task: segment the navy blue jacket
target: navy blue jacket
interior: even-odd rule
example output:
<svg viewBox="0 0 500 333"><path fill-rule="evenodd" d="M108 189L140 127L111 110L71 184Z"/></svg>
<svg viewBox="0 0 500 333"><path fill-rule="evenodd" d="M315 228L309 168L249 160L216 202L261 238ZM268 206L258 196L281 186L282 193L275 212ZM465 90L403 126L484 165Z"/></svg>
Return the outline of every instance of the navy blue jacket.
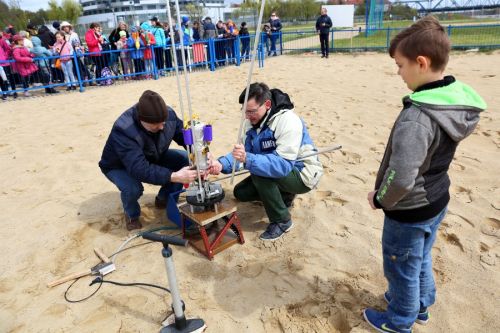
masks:
<svg viewBox="0 0 500 333"><path fill-rule="evenodd" d="M99 166L104 174L114 169L124 169L133 177L142 182L158 185L165 185L169 183L171 178L171 170L159 165L160 158L163 153L168 150L172 140L178 144L184 146L184 142L182 133L183 123L171 108L168 108L168 116L163 130L157 133L153 134L147 131L141 124L138 118L136 106L134 105L120 116L115 122L103 150Z"/></svg>
<svg viewBox="0 0 500 333"><path fill-rule="evenodd" d="M328 34L333 24L332 23L331 18L327 15L320 15L317 20L316 23L316 31L318 31L322 34Z"/></svg>

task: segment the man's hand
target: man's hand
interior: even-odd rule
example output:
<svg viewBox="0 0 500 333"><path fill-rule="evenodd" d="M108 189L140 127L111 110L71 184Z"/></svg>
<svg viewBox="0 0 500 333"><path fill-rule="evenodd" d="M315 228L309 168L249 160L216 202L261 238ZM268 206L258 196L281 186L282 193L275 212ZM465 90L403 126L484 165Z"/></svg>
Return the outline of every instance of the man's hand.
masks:
<svg viewBox="0 0 500 333"><path fill-rule="evenodd" d="M208 162L207 175L211 174L213 175L217 175L221 172L222 168L222 165L218 160L214 159L213 155L209 152L207 154Z"/></svg>
<svg viewBox="0 0 500 333"><path fill-rule="evenodd" d="M375 190L376 191L372 191L368 193L367 198L368 201L370 206L373 210L376 210L377 208L374 203L374 197L377 191Z"/></svg>
<svg viewBox="0 0 500 333"><path fill-rule="evenodd" d="M197 172L196 170L192 170L189 166L186 166L178 171L171 174L171 182L178 183L186 184L190 183L196 179L197 177Z"/></svg>
<svg viewBox="0 0 500 333"><path fill-rule="evenodd" d="M234 158L235 159L240 162L245 163L246 161L246 153L245 148L243 144L236 144L233 149L232 154Z"/></svg>
<svg viewBox="0 0 500 333"><path fill-rule="evenodd" d="M209 168L208 171L209 174L216 175L220 174L222 170L222 164L217 160L213 160L212 163Z"/></svg>

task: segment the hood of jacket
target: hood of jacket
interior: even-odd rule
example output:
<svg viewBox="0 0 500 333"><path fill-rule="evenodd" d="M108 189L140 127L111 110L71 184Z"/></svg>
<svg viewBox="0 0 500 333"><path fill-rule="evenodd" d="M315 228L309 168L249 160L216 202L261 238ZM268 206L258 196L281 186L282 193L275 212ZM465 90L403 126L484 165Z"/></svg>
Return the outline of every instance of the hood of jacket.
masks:
<svg viewBox="0 0 500 333"><path fill-rule="evenodd" d="M271 110L269 115L269 119L270 119L281 111L284 110L290 110L294 108L294 106L290 99L289 95L285 93L278 89L271 89L272 99L272 105Z"/></svg>
<svg viewBox="0 0 500 333"><path fill-rule="evenodd" d="M151 29L151 25L147 22L143 22L140 26L142 30L146 31L150 31Z"/></svg>
<svg viewBox="0 0 500 333"><path fill-rule="evenodd" d="M39 40L41 39L35 36L34 35L31 39L32 43L34 47L40 47L42 44L41 40Z"/></svg>
<svg viewBox="0 0 500 333"><path fill-rule="evenodd" d="M448 85L433 89L416 92L404 98L402 103L410 102L421 110L438 123L441 128L456 142L460 141L472 133L479 120L479 114L486 109L487 105L478 93L474 91L471 87L459 81L456 81Z"/></svg>

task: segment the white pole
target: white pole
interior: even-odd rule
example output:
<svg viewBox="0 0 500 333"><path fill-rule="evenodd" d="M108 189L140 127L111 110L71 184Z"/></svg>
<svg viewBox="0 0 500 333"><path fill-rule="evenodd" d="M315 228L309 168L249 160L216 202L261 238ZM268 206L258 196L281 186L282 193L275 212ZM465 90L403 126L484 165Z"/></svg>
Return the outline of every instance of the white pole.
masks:
<svg viewBox="0 0 500 333"><path fill-rule="evenodd" d="M262 20L265 4L265 0L262 0L261 5L259 16L258 25L257 25L251 62L248 74L244 101L243 106L241 112L241 117L237 140L236 142L239 144L241 143L242 130L243 124L245 120L245 114L247 106L249 91L249 89L251 82L255 60L257 50L260 39L260 35ZM234 181L234 175L236 166L236 162L233 162L232 170L232 174L230 184L232 185Z"/></svg>
<svg viewBox="0 0 500 333"><path fill-rule="evenodd" d="M185 47L183 39L184 33L183 29L182 29L180 13L179 1L175 0L175 3L177 15L177 23L179 26L179 35L181 47L181 57L183 62L186 94L188 105L189 118L191 123L191 129L193 137L195 133L195 128L193 124L192 109L190 94L189 83L189 78L186 61L185 52ZM195 163L198 179L198 184L200 192L204 193L202 184L200 171L198 163ZM199 161L199 155L196 149L193 149L195 156L195 161ZM178 69L178 62L176 65Z"/></svg>

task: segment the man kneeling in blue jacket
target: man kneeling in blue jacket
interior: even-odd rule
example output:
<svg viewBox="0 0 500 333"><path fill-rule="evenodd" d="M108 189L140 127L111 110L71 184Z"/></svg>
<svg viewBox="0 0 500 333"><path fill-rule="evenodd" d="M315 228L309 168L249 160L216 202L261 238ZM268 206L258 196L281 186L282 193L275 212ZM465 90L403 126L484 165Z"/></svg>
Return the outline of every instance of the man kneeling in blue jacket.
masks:
<svg viewBox="0 0 500 333"><path fill-rule="evenodd" d="M106 177L117 186L121 193L121 198L125 214L127 230L141 229L142 225L139 219L141 211L138 200L143 194L143 182L161 186L155 201L156 208L165 208L169 194L180 190L183 183L190 183L196 178L197 174L195 170L190 170L188 158L186 151L169 149L172 140L178 144L185 147L182 132L183 124L172 109L166 105L161 96L155 92L147 90L141 96L138 103L123 113L115 122L105 145L99 165Z"/></svg>
<svg viewBox="0 0 500 333"><path fill-rule="evenodd" d="M299 116L295 114L289 96L278 89L269 89L265 83L253 83L250 87L246 111L245 134L243 139L244 145L239 144L235 145L233 151L213 162L210 172L214 174L231 172L233 163L242 164L252 174L234 187L234 196L241 201L262 201L270 223L265 232L260 235L261 240L274 240L281 237L292 228L293 224L288 209L291 205L295 195L305 193L316 187L323 173L322 166L317 156L303 157L314 152L315 148L304 123ZM244 104L245 90L239 96L239 103Z"/></svg>

